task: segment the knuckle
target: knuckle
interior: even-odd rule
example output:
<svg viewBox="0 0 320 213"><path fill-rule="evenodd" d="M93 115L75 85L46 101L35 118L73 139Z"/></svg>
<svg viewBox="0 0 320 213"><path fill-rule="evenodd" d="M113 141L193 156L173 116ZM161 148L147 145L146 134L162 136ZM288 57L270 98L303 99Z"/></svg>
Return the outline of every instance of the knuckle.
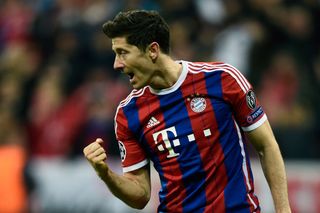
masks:
<svg viewBox="0 0 320 213"><path fill-rule="evenodd" d="M100 147L99 150L101 153L105 153L105 149L102 147Z"/></svg>

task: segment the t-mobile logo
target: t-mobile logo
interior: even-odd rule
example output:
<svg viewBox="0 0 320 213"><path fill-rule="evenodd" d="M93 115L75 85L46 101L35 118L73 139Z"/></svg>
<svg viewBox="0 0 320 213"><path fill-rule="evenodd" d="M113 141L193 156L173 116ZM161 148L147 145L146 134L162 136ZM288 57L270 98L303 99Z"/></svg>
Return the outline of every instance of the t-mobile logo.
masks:
<svg viewBox="0 0 320 213"><path fill-rule="evenodd" d="M172 144L169 139L168 134L170 132L175 136L173 137L177 137L177 134L175 126L173 126L168 128L157 132L153 134L153 138L155 143L156 144L159 151L168 151L169 153L170 154L166 157L169 158L175 157L179 155L179 153L176 153L173 148L180 145L180 142L178 138L173 140L172 139ZM209 137L211 134L211 133L210 129L204 129L203 132L205 137ZM194 133L187 136L190 143L191 142L195 141ZM160 143L162 142L158 140L159 134L160 136L161 134L163 143ZM164 142L164 147L163 145Z"/></svg>

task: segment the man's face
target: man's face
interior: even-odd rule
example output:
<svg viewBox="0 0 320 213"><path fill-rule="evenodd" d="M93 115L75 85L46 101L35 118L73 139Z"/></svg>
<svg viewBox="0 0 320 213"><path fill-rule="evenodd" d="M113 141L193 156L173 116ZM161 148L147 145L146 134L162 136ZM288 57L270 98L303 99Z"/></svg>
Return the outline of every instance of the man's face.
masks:
<svg viewBox="0 0 320 213"><path fill-rule="evenodd" d="M117 37L112 40L112 48L116 55L114 63L114 69L119 70L129 76L130 82L134 89L139 89L150 84L153 72L151 68L152 64L150 57L148 57L148 52L143 52L136 46L128 44L125 37Z"/></svg>

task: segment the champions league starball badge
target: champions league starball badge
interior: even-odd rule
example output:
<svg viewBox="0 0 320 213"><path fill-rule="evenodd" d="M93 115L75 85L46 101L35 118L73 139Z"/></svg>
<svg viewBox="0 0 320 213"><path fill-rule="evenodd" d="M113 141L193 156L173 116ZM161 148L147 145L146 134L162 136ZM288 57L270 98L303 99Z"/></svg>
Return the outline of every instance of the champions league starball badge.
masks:
<svg viewBox="0 0 320 213"><path fill-rule="evenodd" d="M205 98L200 97L196 97L192 99L190 104L192 111L196 112L197 113L204 111L206 107L206 102Z"/></svg>
<svg viewBox="0 0 320 213"><path fill-rule="evenodd" d="M254 92L251 90L249 90L246 95L246 100L247 104L250 109L255 109L256 107L256 98Z"/></svg>
<svg viewBox="0 0 320 213"><path fill-rule="evenodd" d="M125 160L126 156L126 150L124 145L120 140L118 143L119 147L120 155L122 162Z"/></svg>

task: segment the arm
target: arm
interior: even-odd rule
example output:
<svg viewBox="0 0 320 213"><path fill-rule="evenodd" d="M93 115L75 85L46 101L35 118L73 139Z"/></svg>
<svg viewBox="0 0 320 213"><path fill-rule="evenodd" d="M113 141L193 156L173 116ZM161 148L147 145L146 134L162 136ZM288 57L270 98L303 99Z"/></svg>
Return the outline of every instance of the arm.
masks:
<svg viewBox="0 0 320 213"><path fill-rule="evenodd" d="M261 126L256 129L252 131L247 133L248 138L258 152L263 171L271 191L275 207L277 213L291 212L289 204L288 196L287 183L284 163L279 148L268 121L265 121Z"/></svg>
<svg viewBox="0 0 320 213"><path fill-rule="evenodd" d="M107 157L105 151L101 145L103 142L100 138L95 141L84 148L83 152L85 156L95 170L97 174L104 182L108 187L113 194L117 197L123 201L128 205L133 208L142 209L146 206L150 198L151 189L150 178L150 170L149 166L146 166L131 172L124 173L123 175L119 175L113 172L105 162L105 160Z"/></svg>

